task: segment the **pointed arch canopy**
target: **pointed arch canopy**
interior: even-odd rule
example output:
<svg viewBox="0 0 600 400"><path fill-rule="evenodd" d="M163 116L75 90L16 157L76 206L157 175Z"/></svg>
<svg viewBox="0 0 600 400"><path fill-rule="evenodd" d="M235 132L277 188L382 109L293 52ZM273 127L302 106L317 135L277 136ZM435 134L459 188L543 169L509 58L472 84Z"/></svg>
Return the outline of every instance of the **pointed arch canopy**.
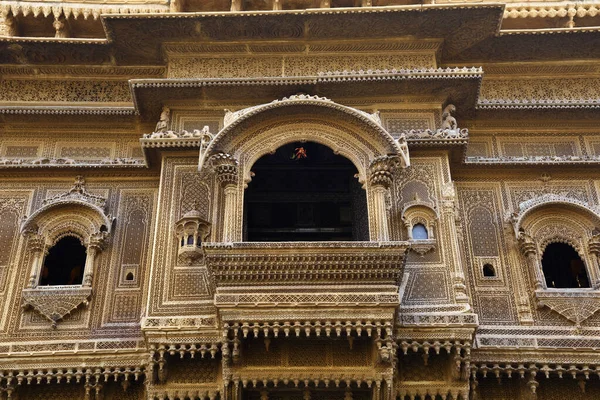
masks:
<svg viewBox="0 0 600 400"><path fill-rule="evenodd" d="M364 178L366 163L379 156L399 156L403 166L409 166L408 148L404 139L399 141L393 138L383 126L377 113L369 114L354 108L342 105L323 97L303 95L295 95L268 103L233 112L226 111L223 129L208 143L200 148L199 171L205 170L207 161L212 154L223 153L239 156L246 143L252 140L255 136L270 130L275 131L276 126L286 125L290 128L303 125L312 129L321 126L329 132L330 141L323 135L317 134L311 137L298 136L290 137L288 141L316 141L328 146L351 160L357 167L360 175ZM280 146L283 142L274 143L275 137L267 135L264 138L265 152L275 150L274 146ZM361 150L362 155L352 154L351 147ZM339 145L335 144L336 140L332 140L337 134Z"/></svg>

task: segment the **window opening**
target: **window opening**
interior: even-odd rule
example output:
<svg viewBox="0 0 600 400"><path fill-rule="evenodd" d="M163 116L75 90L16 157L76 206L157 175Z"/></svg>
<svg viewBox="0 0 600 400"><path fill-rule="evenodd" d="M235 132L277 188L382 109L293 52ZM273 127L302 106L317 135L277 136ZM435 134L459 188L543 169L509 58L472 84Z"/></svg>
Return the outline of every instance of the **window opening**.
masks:
<svg viewBox="0 0 600 400"><path fill-rule="evenodd" d="M495 277L496 275L495 268L490 264L484 264L482 268L484 277Z"/></svg>
<svg viewBox="0 0 600 400"><path fill-rule="evenodd" d="M548 288L589 288L590 286L584 262L573 247L564 243L551 243L546 248L542 257L542 267L546 282Z"/></svg>
<svg viewBox="0 0 600 400"><path fill-rule="evenodd" d="M130 273L127 273L125 280L128 281L132 281L134 280L134 276L132 272L128 272Z"/></svg>
<svg viewBox="0 0 600 400"><path fill-rule="evenodd" d="M334 154L333 150L325 146L311 142L285 144L274 153L263 156L252 166L253 178L244 194L244 232L245 240L252 241L341 241L368 240L368 223L366 195L356 177L357 169L349 160L342 156Z"/></svg>
<svg viewBox="0 0 600 400"><path fill-rule="evenodd" d="M86 260L86 249L78 238L71 236L66 236L57 241L55 245L51 247L44 261L41 274L40 285L44 286L51 285L78 285L82 284L85 264Z"/></svg>
<svg viewBox="0 0 600 400"><path fill-rule="evenodd" d="M426 228L423 224L419 223L413 226L412 231L412 236L413 240L426 240L429 238L427 229Z"/></svg>

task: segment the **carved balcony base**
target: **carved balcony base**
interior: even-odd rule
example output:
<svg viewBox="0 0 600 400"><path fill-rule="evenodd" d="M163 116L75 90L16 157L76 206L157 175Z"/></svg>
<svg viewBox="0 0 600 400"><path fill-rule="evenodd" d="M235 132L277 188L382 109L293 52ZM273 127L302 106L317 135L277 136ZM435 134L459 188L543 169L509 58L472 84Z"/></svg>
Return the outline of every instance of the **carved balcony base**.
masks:
<svg viewBox="0 0 600 400"><path fill-rule="evenodd" d="M23 307L28 308L32 308L51 322L53 328L56 328L57 323L81 305L87 306L93 290L89 287L54 286L52 287L43 287L32 289L24 289L22 294L23 300Z"/></svg>
<svg viewBox="0 0 600 400"><path fill-rule="evenodd" d="M576 324L577 327L580 327L582 323L596 313L600 308L600 292L589 289L555 289L548 290L539 290L535 292L538 307L540 308L545 306L549 308Z"/></svg>

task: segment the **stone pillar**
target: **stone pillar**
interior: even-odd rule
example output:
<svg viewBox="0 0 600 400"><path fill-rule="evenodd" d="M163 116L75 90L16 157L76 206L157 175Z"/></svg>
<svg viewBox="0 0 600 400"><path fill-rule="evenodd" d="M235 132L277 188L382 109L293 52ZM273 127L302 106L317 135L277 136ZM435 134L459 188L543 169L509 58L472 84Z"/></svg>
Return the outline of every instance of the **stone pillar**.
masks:
<svg viewBox="0 0 600 400"><path fill-rule="evenodd" d="M523 232L518 234L518 241L521 252L526 258L532 281L533 280L536 290L546 289L544 276L538 259L537 250L537 246L531 237Z"/></svg>
<svg viewBox="0 0 600 400"><path fill-rule="evenodd" d="M90 241L87 247L87 255L84 270L82 286L87 287L91 287L93 278L94 271L95 259L97 255L103 248L106 236L104 232L99 232L94 234L90 237Z"/></svg>
<svg viewBox="0 0 600 400"><path fill-rule="evenodd" d="M373 209L372 207L373 214L372 219L375 223L376 231L371 233L371 238L377 241L390 241L386 199L387 193L393 181L393 175L398 163L397 158L386 156L375 158L371 163L369 169L369 179L371 186L371 190Z"/></svg>
<svg viewBox="0 0 600 400"><path fill-rule="evenodd" d="M223 235L222 242L231 242L236 241L237 236L236 227L236 215L238 187L238 161L229 154L220 153L213 156L211 160L217 174L217 177L224 189Z"/></svg>
<svg viewBox="0 0 600 400"><path fill-rule="evenodd" d="M41 271L44 258L47 253L45 246L45 242L44 238L38 235L34 234L29 236L28 241L28 246L31 251L32 255L32 259L30 277L28 283L27 288L34 288L38 286L39 280L39 275Z"/></svg>

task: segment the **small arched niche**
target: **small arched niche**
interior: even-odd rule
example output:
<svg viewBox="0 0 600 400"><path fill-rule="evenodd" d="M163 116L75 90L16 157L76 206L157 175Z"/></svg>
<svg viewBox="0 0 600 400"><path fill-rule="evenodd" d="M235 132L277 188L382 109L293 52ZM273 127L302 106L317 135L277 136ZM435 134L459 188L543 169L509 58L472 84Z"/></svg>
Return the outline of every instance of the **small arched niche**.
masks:
<svg viewBox="0 0 600 400"><path fill-rule="evenodd" d="M354 164L343 156L336 154L327 146L313 142L284 144L271 154L264 155L255 162L251 169L253 177L244 194L244 241L348 241L369 240L366 193L356 178L358 171Z"/></svg>
<svg viewBox="0 0 600 400"><path fill-rule="evenodd" d="M548 243L542 255L542 268L546 282L547 288L590 288L590 282L584 262L576 250L570 244L558 242Z"/></svg>
<svg viewBox="0 0 600 400"><path fill-rule="evenodd" d="M81 285L83 281L84 271L87 255L87 251L80 238L68 235L61 238L49 249L43 263L39 285L44 286L69 285Z"/></svg>

